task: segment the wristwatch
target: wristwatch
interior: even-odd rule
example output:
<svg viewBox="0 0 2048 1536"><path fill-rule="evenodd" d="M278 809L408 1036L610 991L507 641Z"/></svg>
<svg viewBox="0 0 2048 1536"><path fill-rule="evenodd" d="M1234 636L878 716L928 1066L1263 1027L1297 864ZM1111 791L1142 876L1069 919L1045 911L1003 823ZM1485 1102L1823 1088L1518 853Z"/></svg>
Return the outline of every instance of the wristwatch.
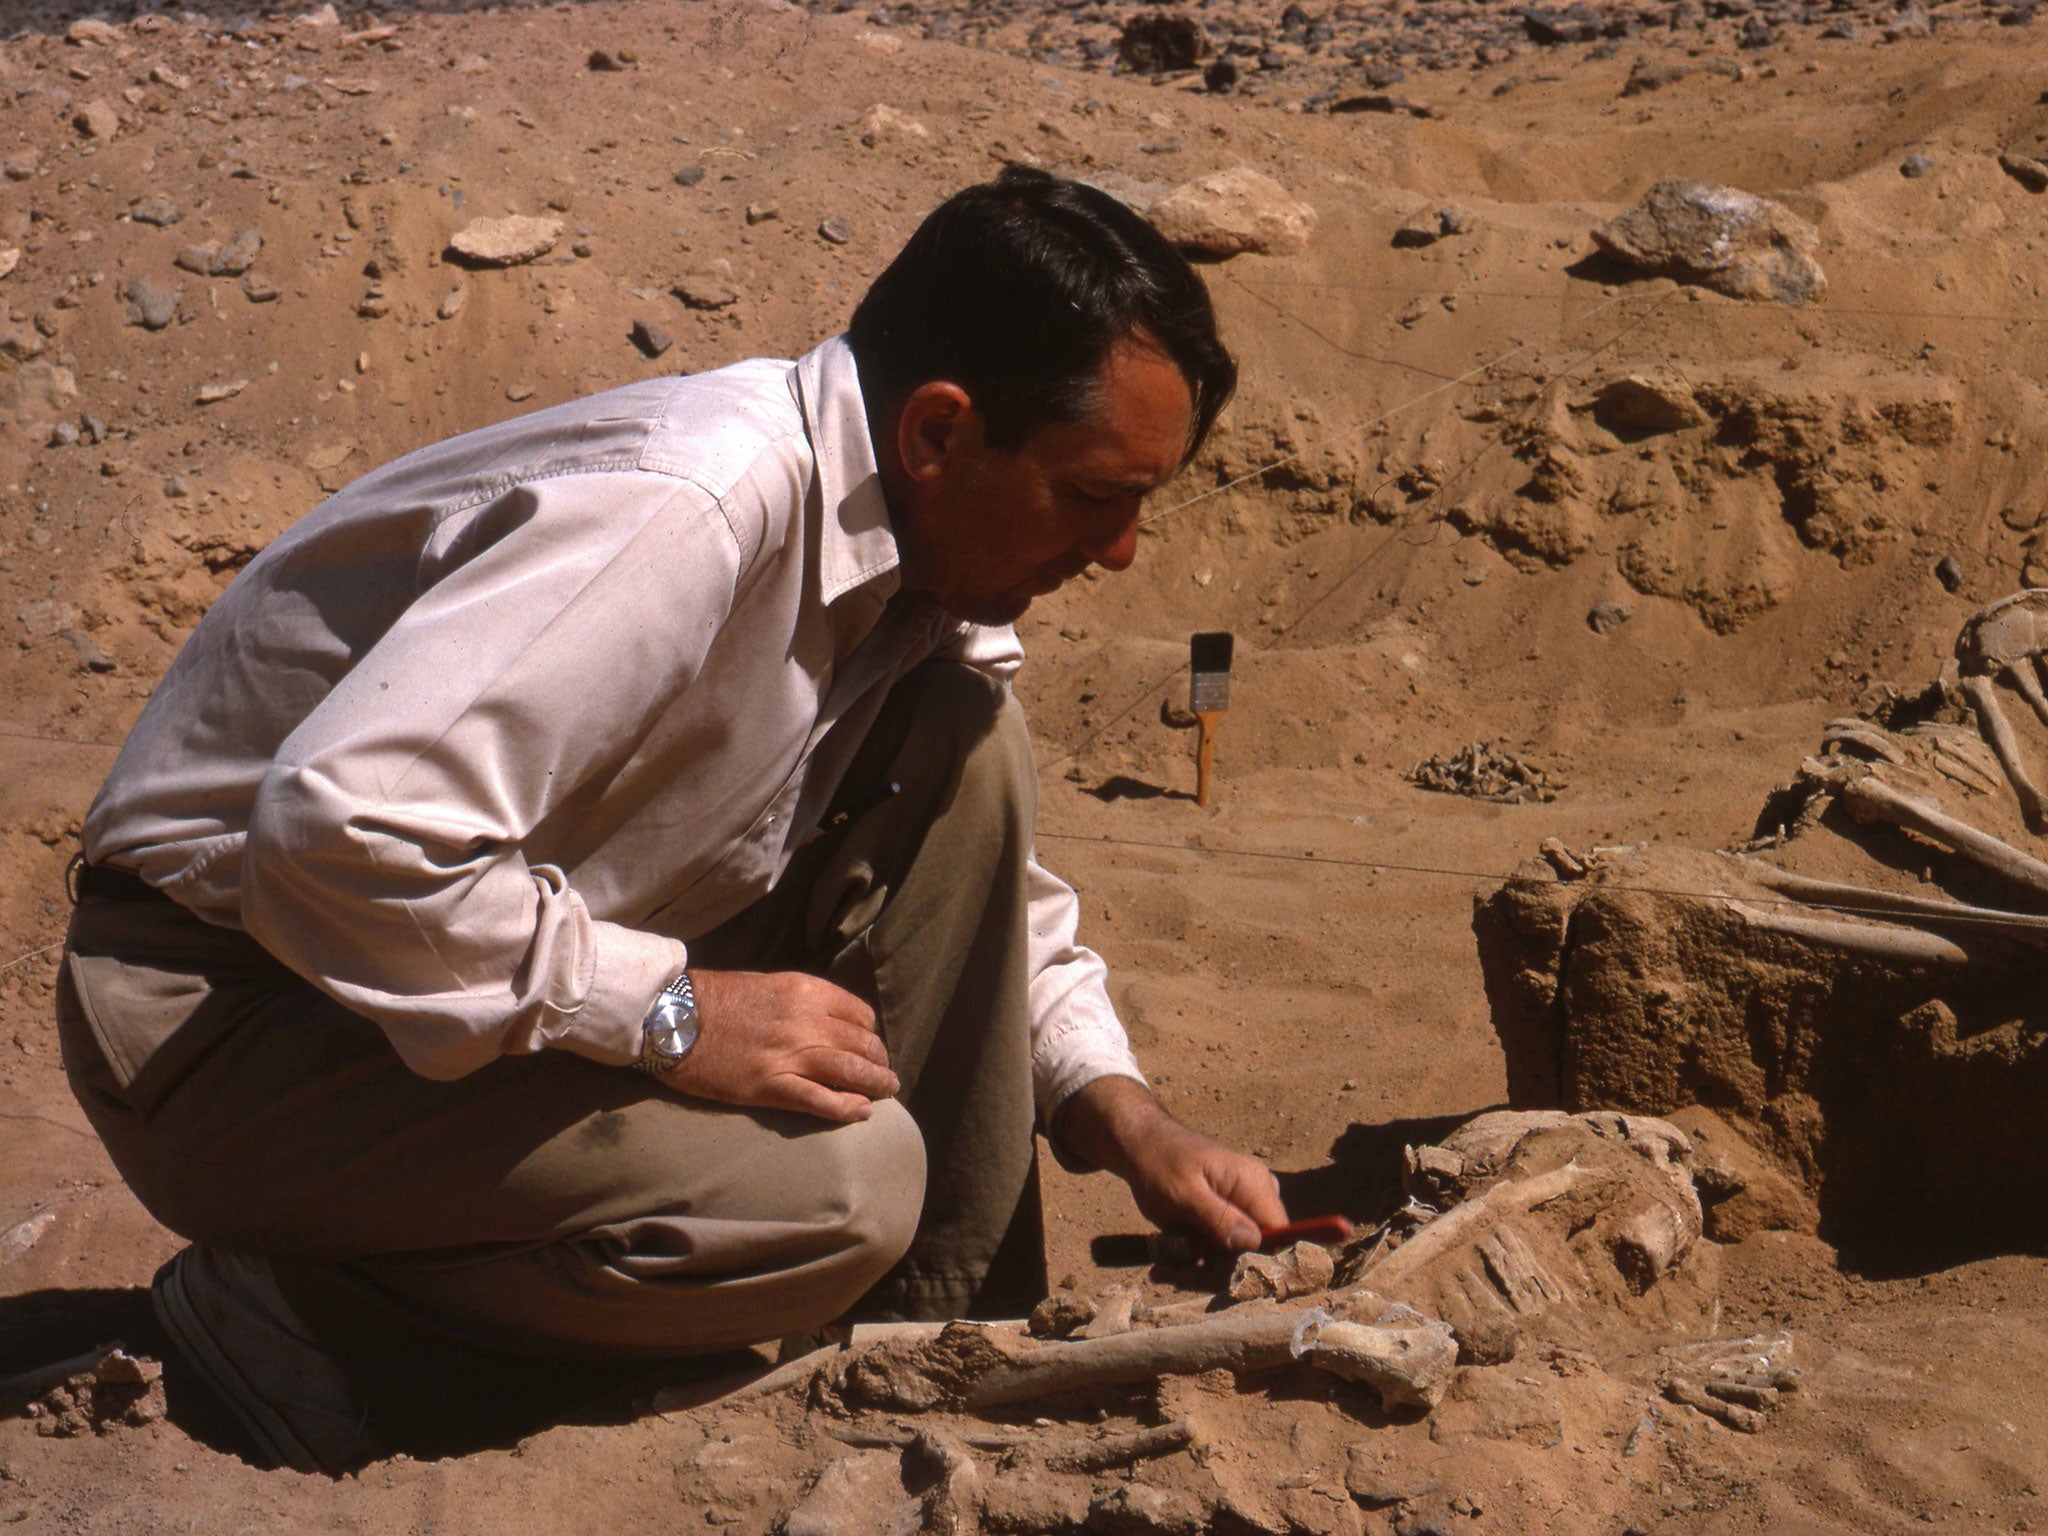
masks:
<svg viewBox="0 0 2048 1536"><path fill-rule="evenodd" d="M651 1076L662 1076L682 1063L697 1042L699 1031L699 1014L688 973L679 974L659 995L644 1020L641 1050L635 1065Z"/></svg>

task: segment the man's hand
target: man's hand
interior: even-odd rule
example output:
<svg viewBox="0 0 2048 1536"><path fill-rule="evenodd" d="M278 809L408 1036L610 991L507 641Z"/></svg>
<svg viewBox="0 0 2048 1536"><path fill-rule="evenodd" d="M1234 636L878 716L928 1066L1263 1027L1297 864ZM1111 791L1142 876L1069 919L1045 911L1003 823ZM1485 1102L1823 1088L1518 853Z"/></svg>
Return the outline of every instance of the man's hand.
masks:
<svg viewBox="0 0 2048 1536"><path fill-rule="evenodd" d="M658 1080L677 1092L739 1106L791 1110L842 1123L868 1120L874 1099L893 1096L901 1087L875 1028L875 1013L864 1001L827 980L797 972L760 973L693 969L689 972L697 1003L701 1031L695 1045L683 1062Z"/></svg>
<svg viewBox="0 0 2048 1536"><path fill-rule="evenodd" d="M1161 1227L1191 1227L1232 1252L1254 1250L1260 1245L1259 1228L1283 1225L1288 1221L1276 1180L1264 1163L1174 1121L1145 1087L1128 1077L1102 1077L1081 1088L1061 1109L1058 1132L1074 1153L1124 1178L1143 1214Z"/></svg>

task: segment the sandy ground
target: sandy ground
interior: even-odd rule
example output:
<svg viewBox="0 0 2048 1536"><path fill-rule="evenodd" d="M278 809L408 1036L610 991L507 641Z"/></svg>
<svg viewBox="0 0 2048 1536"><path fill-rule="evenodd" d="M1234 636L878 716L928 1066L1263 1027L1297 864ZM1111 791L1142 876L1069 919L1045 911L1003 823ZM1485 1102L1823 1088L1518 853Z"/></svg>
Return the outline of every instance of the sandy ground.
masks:
<svg viewBox="0 0 2048 1536"><path fill-rule="evenodd" d="M1999 170L1997 150L2035 151L2048 127L2030 35L1965 13L1930 37L1822 39L1812 27L1646 94L1621 95L1634 63L1726 57L1722 34L1666 32L1417 74L1400 87L1434 116L1304 113L1275 85L1249 99L935 42L856 15L646 1L466 15L346 14L338 26L145 19L67 44L68 12L27 11L0 59L0 247L0 415L0 1060L0 1369L19 1370L115 1335L157 1351L146 1282L177 1245L122 1189L66 1092L49 1003L74 828L129 721L206 603L265 540L354 474L441 435L638 376L798 351L838 329L859 291L931 203L1010 158L1167 184L1240 163L1269 173L1320 215L1306 252L1206 268L1246 382L1215 443L1164 495L1131 574L1079 583L1027 616L1025 697L1042 758L1041 853L1076 884L1135 1042L1177 1114L1270 1156L1298 1209L1380 1216L1396 1199L1399 1148L1504 1095L1470 928L1471 900L1540 842L1736 841L1828 719L1931 676L1963 615L2019 584L2044 507L2039 394L2048 203ZM1568 1389L1568 1359L1521 1370L1525 1400L1392 1426L1341 1394L1208 1389L1223 1468L1266 1489L1272 1530L2025 1531L2048 1523L2048 1265L2005 1255L1942 1271L1855 1272L1822 1239L1768 1232L1721 1253L1724 1332L1789 1329L1809 1385L1761 1436ZM0 1422L0 1516L30 1531L643 1528L664 1521L764 1532L837 1445L791 1407L576 1424L461 1459L383 1462L343 1482L258 1470L175 1378L171 1422L66 1440ZM1587 234L1663 175L1694 175L1778 197L1819 226L1829 297L1804 309L1741 303L1602 267ZM1750 428L1630 445L1588 424L1593 381L1656 363L1719 390ZM1188 632L1223 627L1240 643L1214 806L1195 809L1190 737L1161 720L1184 696ZM1569 782L1554 802L1503 807L1417 791L1403 775L1420 758L1492 738ZM1121 1189L1046 1161L1054 1275L1097 1289L1088 1237L1141 1226ZM563 243L533 265L473 273L442 262L448 236L478 214L554 215ZM1346 1456L1442 1494L1436 1517L1344 1496ZM181 249L261 232L251 283L177 269ZM1399 223L1449 204L1470 229L1420 251L1390 243ZM123 324L136 278L181 292L164 330ZM689 309L670 290L686 274L730 286L730 306ZM880 102L909 119L863 143L862 114ZM628 342L637 319L674 338L658 360ZM1633 615L1604 636L1585 617L1605 600ZM1563 489L1532 497L1532 476L1564 455ZM92 102L112 112L110 139L73 126ZM634 56L616 72L587 67L594 47ZM1932 574L1952 554L1963 576L1953 595Z"/></svg>

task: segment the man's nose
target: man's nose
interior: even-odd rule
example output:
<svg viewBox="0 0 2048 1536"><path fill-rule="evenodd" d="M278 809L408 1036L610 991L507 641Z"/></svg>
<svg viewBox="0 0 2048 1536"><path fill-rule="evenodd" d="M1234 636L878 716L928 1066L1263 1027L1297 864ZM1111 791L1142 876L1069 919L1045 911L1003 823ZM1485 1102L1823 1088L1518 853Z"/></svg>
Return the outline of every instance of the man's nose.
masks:
<svg viewBox="0 0 2048 1536"><path fill-rule="evenodd" d="M1120 572L1128 568L1135 559L1139 522L1136 508L1113 531L1083 543L1080 549L1090 562L1114 572Z"/></svg>

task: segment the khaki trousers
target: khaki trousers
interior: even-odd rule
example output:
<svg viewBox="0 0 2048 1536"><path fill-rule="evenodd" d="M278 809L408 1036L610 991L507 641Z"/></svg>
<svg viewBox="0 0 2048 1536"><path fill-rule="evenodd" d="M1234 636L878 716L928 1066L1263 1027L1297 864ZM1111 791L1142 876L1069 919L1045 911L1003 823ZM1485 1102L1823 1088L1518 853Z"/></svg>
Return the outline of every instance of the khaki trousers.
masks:
<svg viewBox="0 0 2048 1536"><path fill-rule="evenodd" d="M1035 776L1021 712L1006 691L964 666L927 662L894 690L847 774L825 834L803 850L769 898L691 946L693 966L810 970L870 999L903 1090L862 1125L834 1126L801 1115L734 1109L677 1095L634 1072L558 1052L503 1058L455 1082L428 1081L405 1068L379 1030L286 970L245 935L208 925L167 899L84 899L74 914L58 997L60 1033L74 1090L129 1185L157 1219L189 1239L272 1256L287 1297L358 1376L386 1421L415 1434L544 1376L584 1385L602 1375L538 1362L631 1361L715 1351L817 1326L854 1310L873 1316L1015 1315L1044 1293L1027 1008L1025 869L1035 808Z"/></svg>

